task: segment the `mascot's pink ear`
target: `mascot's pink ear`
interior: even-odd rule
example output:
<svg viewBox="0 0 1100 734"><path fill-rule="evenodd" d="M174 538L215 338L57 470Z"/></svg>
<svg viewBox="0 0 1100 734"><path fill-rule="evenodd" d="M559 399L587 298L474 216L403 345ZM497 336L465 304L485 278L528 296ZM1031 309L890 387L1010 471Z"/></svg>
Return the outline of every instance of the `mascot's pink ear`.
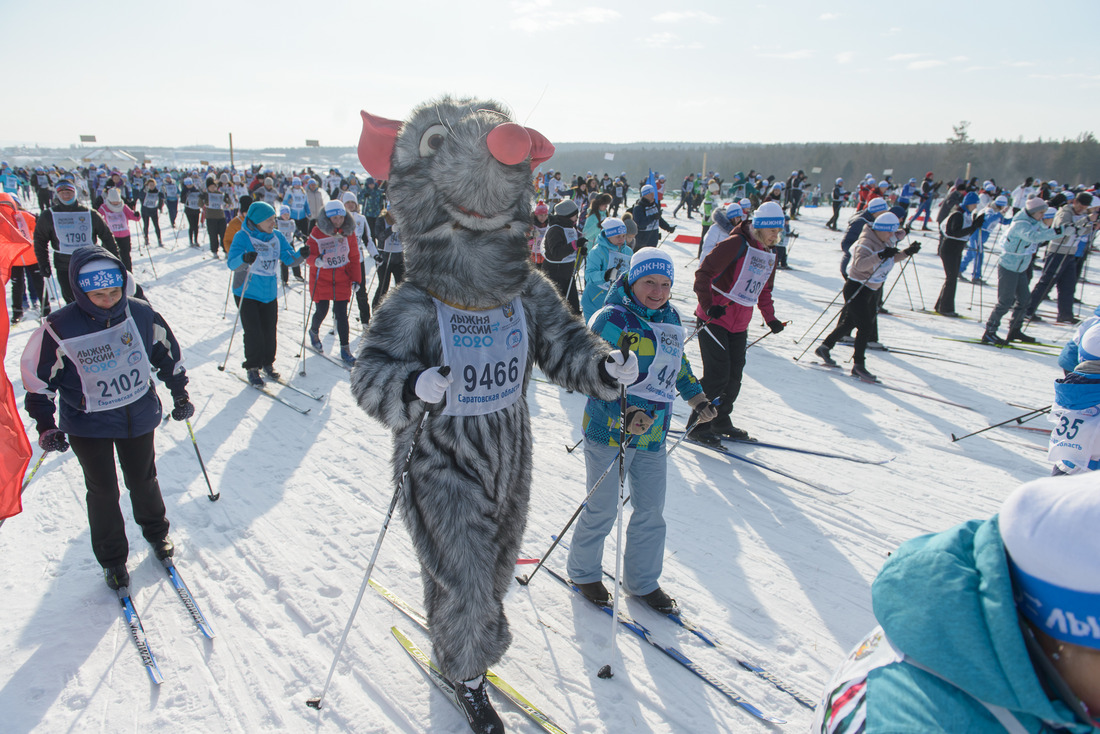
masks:
<svg viewBox="0 0 1100 734"><path fill-rule="evenodd" d="M525 128L531 140L531 169L534 170L540 165L552 157L555 151L555 147L547 138L537 131L531 128Z"/></svg>
<svg viewBox="0 0 1100 734"><path fill-rule="evenodd" d="M397 136L403 122L373 115L361 110L363 126L358 146L358 158L370 176L380 180L389 179L391 160Z"/></svg>

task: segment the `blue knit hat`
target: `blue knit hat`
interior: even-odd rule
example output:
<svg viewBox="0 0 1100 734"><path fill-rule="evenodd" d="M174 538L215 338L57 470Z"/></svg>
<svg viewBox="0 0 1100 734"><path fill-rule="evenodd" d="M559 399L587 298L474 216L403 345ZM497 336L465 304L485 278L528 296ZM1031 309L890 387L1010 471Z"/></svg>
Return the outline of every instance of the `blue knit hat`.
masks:
<svg viewBox="0 0 1100 734"><path fill-rule="evenodd" d="M645 247L634 254L631 259L627 279L629 284L633 284L646 274L654 273L667 276L670 281L674 281L675 271L675 266L670 256L662 250L654 247Z"/></svg>
<svg viewBox="0 0 1100 734"><path fill-rule="evenodd" d="M101 289L117 287L122 287L124 283L122 273L117 263L105 258L96 258L89 261L81 268L78 276L77 283L81 290L85 292Z"/></svg>
<svg viewBox="0 0 1100 734"><path fill-rule="evenodd" d="M979 196L974 192L968 192L964 197L960 206L964 208L971 205L977 205L980 201Z"/></svg>
<svg viewBox="0 0 1100 734"><path fill-rule="evenodd" d="M268 202L258 201L253 203L249 208L246 215L247 220L255 225L275 216L275 210Z"/></svg>
<svg viewBox="0 0 1100 734"><path fill-rule="evenodd" d="M735 202L729 205L725 210L725 214L728 220L732 220L736 217L744 217L744 211L742 207L739 203Z"/></svg>

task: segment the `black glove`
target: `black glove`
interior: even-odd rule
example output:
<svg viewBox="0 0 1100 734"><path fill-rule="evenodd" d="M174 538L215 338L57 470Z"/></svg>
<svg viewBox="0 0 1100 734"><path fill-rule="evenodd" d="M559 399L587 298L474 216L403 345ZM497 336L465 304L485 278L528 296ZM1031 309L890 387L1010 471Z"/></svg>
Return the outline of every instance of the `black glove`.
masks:
<svg viewBox="0 0 1100 734"><path fill-rule="evenodd" d="M582 236L579 236L576 241L576 248L579 249L586 246L588 241L586 237Z"/></svg>
<svg viewBox="0 0 1100 734"><path fill-rule="evenodd" d="M670 233L676 231L677 227L677 225L672 225L668 231Z"/></svg>
<svg viewBox="0 0 1100 734"><path fill-rule="evenodd" d="M383 263L384 259L381 254L377 254L373 258L376 264L376 266L381 267Z"/></svg>
<svg viewBox="0 0 1100 734"><path fill-rule="evenodd" d="M773 334L777 334L783 331L785 327L784 323L777 319L772 320L765 322Z"/></svg>
<svg viewBox="0 0 1100 734"><path fill-rule="evenodd" d="M257 259L258 255L255 251L250 251L242 254L242 261L247 264L252 264Z"/></svg>
<svg viewBox="0 0 1100 734"><path fill-rule="evenodd" d="M52 274L52 270L50 265L46 262L38 262L39 271L43 278L49 278Z"/></svg>
<svg viewBox="0 0 1100 734"><path fill-rule="evenodd" d="M310 248L307 246L302 246L298 251L299 256L303 258L308 258L310 254Z"/></svg>
<svg viewBox="0 0 1100 734"><path fill-rule="evenodd" d="M979 229L981 225L984 221L985 217L984 211L972 220L973 224Z"/></svg>
<svg viewBox="0 0 1100 734"><path fill-rule="evenodd" d="M904 251L907 256L912 256L916 254L920 251L921 247L919 243L913 243Z"/></svg>
<svg viewBox="0 0 1100 734"><path fill-rule="evenodd" d="M705 311L706 315L711 319L717 319L721 317L725 314L727 307L723 305L714 304Z"/></svg>
<svg viewBox="0 0 1100 734"><path fill-rule="evenodd" d="M618 268L609 268L604 275L604 280L609 282L613 280L617 273Z"/></svg>
<svg viewBox="0 0 1100 734"><path fill-rule="evenodd" d="M899 252L898 248L894 247L885 247L878 255L880 260L884 261L893 257L897 255Z"/></svg>
<svg viewBox="0 0 1100 734"><path fill-rule="evenodd" d="M195 410L193 405L186 394L178 395L174 400L174 408L171 413L172 419L176 421L183 421L188 419L194 415Z"/></svg>
<svg viewBox="0 0 1100 734"><path fill-rule="evenodd" d="M576 254L578 258L582 259L586 256L587 252L586 246L582 245L577 248Z"/></svg>
<svg viewBox="0 0 1100 734"><path fill-rule="evenodd" d="M66 439L65 433L56 428L50 428L41 433L39 437L39 446L45 451L56 451L62 453L69 449L69 445Z"/></svg>

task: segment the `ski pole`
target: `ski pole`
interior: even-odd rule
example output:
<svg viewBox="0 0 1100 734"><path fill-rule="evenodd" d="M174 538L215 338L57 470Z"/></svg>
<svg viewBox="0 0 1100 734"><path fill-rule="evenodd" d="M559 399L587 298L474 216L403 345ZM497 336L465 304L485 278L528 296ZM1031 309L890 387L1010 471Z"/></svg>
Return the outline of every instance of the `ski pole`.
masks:
<svg viewBox="0 0 1100 734"><path fill-rule="evenodd" d="M770 330L760 337L755 340L746 347L746 351L761 341L774 333ZM785 321L787 322L782 322L784 326L792 322L789 321Z"/></svg>
<svg viewBox="0 0 1100 734"><path fill-rule="evenodd" d="M192 443L206 482L208 486L210 502L217 501L220 497L220 493L214 492L198 446L196 440L190 420L188 418L185 422Z"/></svg>
<svg viewBox="0 0 1100 734"><path fill-rule="evenodd" d="M227 290L225 298L225 303L223 307L223 319L225 319L227 311L229 297L231 290L232 282L235 275L231 272L229 277L229 281L227 285Z"/></svg>
<svg viewBox="0 0 1100 734"><path fill-rule="evenodd" d="M250 279L252 275L252 271L249 267L249 271L245 279L241 292L241 302L238 304L237 311L225 359L222 364L218 366L218 371L224 371L230 355L236 328L240 319L241 307L244 301Z"/></svg>
<svg viewBox="0 0 1100 734"><path fill-rule="evenodd" d="M579 445L583 442L584 438L583 437L577 441L574 445L570 446L566 446L566 449L569 454L576 450Z"/></svg>
<svg viewBox="0 0 1100 734"><path fill-rule="evenodd" d="M698 424L701 419L701 414L696 414L695 420L686 425L683 433L667 451L666 456L670 454L676 449ZM716 407L721 403L721 397L719 396L710 401L708 405Z"/></svg>
<svg viewBox="0 0 1100 734"><path fill-rule="evenodd" d="M829 309L834 305L837 300L843 293L843 285L830 302L814 321L807 329L805 333L793 343L798 343L803 340L816 325Z"/></svg>
<svg viewBox="0 0 1100 734"><path fill-rule="evenodd" d="M927 311L926 306L919 278L919 272L918 268L914 267L914 275L916 286L918 291L918 295L922 305L922 311Z"/></svg>
<svg viewBox="0 0 1100 734"><path fill-rule="evenodd" d="M46 457L49 451L44 451L30 472L26 477L21 486L20 495L21 496L28 486ZM4 523L8 518L0 519L0 528Z"/></svg>
<svg viewBox="0 0 1100 734"><path fill-rule="evenodd" d="M689 336L685 338L684 343L685 345L697 336L706 326L710 324L714 317L708 317L706 320L699 324L699 325Z"/></svg>
<svg viewBox="0 0 1100 734"><path fill-rule="evenodd" d="M619 487L617 507L617 526L615 587L613 597L611 620L611 648L610 661L598 670L597 676L602 679L609 679L613 677L611 663L615 661L618 653L617 642L618 618L622 569L622 557L623 513L626 466L627 409L628 407L626 385L620 386L620 421L618 458L619 470ZM625 362L630 346L638 341L638 336L631 332L624 332L620 338L619 345Z"/></svg>
<svg viewBox="0 0 1100 734"><path fill-rule="evenodd" d="M305 296L308 294L308 287L304 287L303 290L304 295L303 302L304 319L303 326L303 336L300 349L301 368L299 372L300 376L306 376L306 351L305 347L306 335L309 323L309 316L312 311L312 300L308 300L308 310Z"/></svg>
<svg viewBox="0 0 1100 734"><path fill-rule="evenodd" d="M560 542L594 494L596 490L615 467L618 461L617 456L609 465L592 486L585 498L579 505L560 532L555 536L554 540L530 574L514 577L522 585L528 585L534 576Z"/></svg>
<svg viewBox="0 0 1100 734"><path fill-rule="evenodd" d="M1010 423L1022 424L1050 412L1053 406L1049 405L1043 408L1036 409L1020 415L967 434L957 437L952 432L951 437L951 441L956 442L961 440Z"/></svg>
<svg viewBox="0 0 1100 734"><path fill-rule="evenodd" d="M882 261L876 268L875 272L865 281L861 283L859 288L847 299L844 307L834 315L813 340L811 340L800 354L794 358L796 362L800 360L810 348L839 315L843 313L848 304L866 287L867 282L871 282L880 268L891 260L889 259Z"/></svg>
<svg viewBox="0 0 1100 734"><path fill-rule="evenodd" d="M420 437L432 411L430 406L426 405L423 415L413 435L411 443L405 459L403 468L369 561L357 596L337 647L320 696L306 700L307 706L319 710L331 681L337 664L365 592L384 538L407 479L412 458ZM450 366L444 366L439 369L441 375L446 376L450 371Z"/></svg>
<svg viewBox="0 0 1100 734"><path fill-rule="evenodd" d="M913 257L908 257L902 265L894 282L886 293L882 300L883 306L889 298L899 281L903 279L905 269ZM905 286L908 292L908 285L906 281ZM912 301L910 296L911 309L912 311Z"/></svg>

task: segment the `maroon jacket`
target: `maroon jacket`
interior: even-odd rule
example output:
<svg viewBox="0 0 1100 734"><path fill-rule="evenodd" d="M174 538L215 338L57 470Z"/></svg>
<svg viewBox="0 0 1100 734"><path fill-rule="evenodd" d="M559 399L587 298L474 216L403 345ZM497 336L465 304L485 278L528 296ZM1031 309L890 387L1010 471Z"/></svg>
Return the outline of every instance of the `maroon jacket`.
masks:
<svg viewBox="0 0 1100 734"><path fill-rule="evenodd" d="M707 320L706 310L712 305L724 305L727 309L722 316L711 321L711 325L717 325L732 333L746 331L752 319L753 308L737 304L714 290L712 285L728 293L736 281L745 261L744 256L734 263L744 243L758 250L766 250L762 243L752 237L750 222L742 222L727 239L720 241L701 263L695 275L694 290L699 301L695 316L702 320ZM766 322L775 319L772 291L774 284L775 272L774 267L761 291L757 305Z"/></svg>

